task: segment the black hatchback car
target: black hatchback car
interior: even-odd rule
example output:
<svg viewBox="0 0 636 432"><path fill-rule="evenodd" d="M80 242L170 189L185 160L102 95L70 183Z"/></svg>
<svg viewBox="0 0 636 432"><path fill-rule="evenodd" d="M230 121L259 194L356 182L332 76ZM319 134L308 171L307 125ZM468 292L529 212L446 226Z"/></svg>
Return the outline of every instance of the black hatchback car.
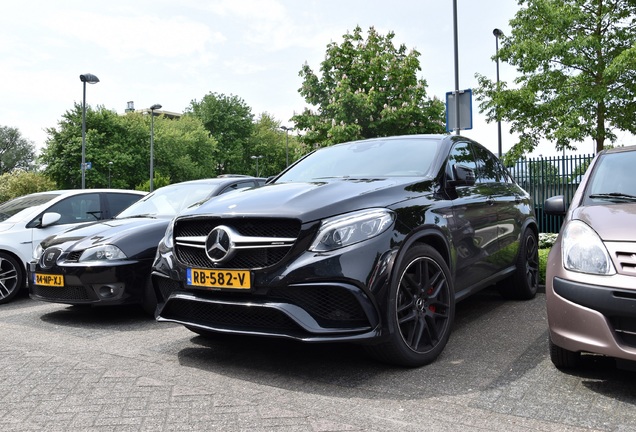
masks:
<svg viewBox="0 0 636 432"><path fill-rule="evenodd" d="M514 182L497 158L480 144L460 136L413 135L373 139L340 144L316 150L292 165L262 188L221 197L180 214L168 227L153 266L152 279L158 301L157 320L178 323L203 336L218 333L254 335L287 338L309 342L345 341L363 343L379 360L406 366L420 366L435 360L449 340L456 302L485 287L498 283L503 296L527 300L536 294L538 279L537 225L530 196Z"/></svg>
<svg viewBox="0 0 636 432"><path fill-rule="evenodd" d="M263 185L266 179L244 176L223 177L182 182L159 188L123 211L112 220L82 225L43 240L34 254L38 259L30 264L30 297L39 300L76 305L107 305L139 303L150 313L154 314L156 301L149 283L150 271L157 247L171 219L182 209L199 203L218 195Z"/></svg>

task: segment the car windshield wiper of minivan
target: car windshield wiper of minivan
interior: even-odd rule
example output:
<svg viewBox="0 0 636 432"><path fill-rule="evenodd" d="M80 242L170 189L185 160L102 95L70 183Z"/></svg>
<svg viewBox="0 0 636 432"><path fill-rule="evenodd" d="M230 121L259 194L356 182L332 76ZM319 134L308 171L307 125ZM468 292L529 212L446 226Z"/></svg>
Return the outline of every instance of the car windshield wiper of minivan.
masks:
<svg viewBox="0 0 636 432"><path fill-rule="evenodd" d="M601 199L621 201L627 201L629 202L636 201L636 196L617 192L610 193L605 193L591 194L588 198L595 199Z"/></svg>

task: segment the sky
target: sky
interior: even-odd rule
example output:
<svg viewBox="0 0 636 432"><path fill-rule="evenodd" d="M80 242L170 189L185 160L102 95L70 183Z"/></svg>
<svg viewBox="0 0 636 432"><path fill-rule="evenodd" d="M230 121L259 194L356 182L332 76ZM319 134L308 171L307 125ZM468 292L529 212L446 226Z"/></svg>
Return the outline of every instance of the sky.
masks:
<svg viewBox="0 0 636 432"><path fill-rule="evenodd" d="M0 23L0 125L18 128L23 137L33 142L38 150L45 146L46 128L57 127L64 113L82 101L83 89L79 74L95 74L101 82L86 87L86 104L92 107L102 106L122 114L131 100L137 110L160 103L165 111L183 112L193 100L201 100L208 92L239 96L257 117L266 112L286 126L293 126L290 118L308 106L298 92L302 82L298 73L305 62L317 73L329 42L341 42L342 36L359 25L366 32L371 25L382 34L395 33L394 41L420 52L421 77L428 82L427 93L444 101L447 93L455 88L453 0L177 0L110 0L106 2L90 2L82 0L23 0L4 3ZM476 72L496 79L496 64L492 59L496 51L495 27L510 35L509 22L518 10L517 0L457 0L459 90L477 87ZM497 154L497 123L486 123L473 97L473 128L461 133L478 141ZM505 122L502 126L502 148L504 153L515 143ZM512 83L516 70L502 62L499 80ZM534 151L558 154L548 145Z"/></svg>

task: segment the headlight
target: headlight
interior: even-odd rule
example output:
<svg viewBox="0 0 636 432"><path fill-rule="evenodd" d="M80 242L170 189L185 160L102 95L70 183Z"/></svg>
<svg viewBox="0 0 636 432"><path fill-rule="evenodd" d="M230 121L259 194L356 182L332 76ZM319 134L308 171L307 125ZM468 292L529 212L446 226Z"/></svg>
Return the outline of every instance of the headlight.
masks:
<svg viewBox="0 0 636 432"><path fill-rule="evenodd" d="M83 252L78 261L82 262L105 261L120 260L128 258L119 248L113 245L103 245L87 249Z"/></svg>
<svg viewBox="0 0 636 432"><path fill-rule="evenodd" d="M580 221L575 220L568 223L564 229L562 237L562 254L563 266L568 270L584 273L603 275L611 275L616 273L606 248L596 232L586 224Z"/></svg>
<svg viewBox="0 0 636 432"><path fill-rule="evenodd" d="M329 251L348 246L375 237L388 229L392 224L395 218L394 212L384 209L372 209L354 212L330 218L324 220L309 250L317 252L322 252Z"/></svg>
<svg viewBox="0 0 636 432"><path fill-rule="evenodd" d="M164 236L159 244L159 252L166 252L173 248L173 234L174 222L174 218L173 218L166 229Z"/></svg>
<svg viewBox="0 0 636 432"><path fill-rule="evenodd" d="M36 260L39 260L40 257L44 251L44 250L41 244L38 244L36 248L34 249L32 257Z"/></svg>

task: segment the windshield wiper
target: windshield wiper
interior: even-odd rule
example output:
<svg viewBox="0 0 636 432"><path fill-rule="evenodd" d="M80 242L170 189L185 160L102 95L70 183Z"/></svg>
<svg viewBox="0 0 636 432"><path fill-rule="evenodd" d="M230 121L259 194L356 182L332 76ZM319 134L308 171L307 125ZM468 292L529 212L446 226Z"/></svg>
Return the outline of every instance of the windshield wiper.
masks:
<svg viewBox="0 0 636 432"><path fill-rule="evenodd" d="M594 199L601 199L622 201L626 201L630 202L632 201L636 201L636 196L617 192L610 193L605 193L593 194L588 197Z"/></svg>
<svg viewBox="0 0 636 432"><path fill-rule="evenodd" d="M117 219L139 218L150 218L155 219L157 218L156 214L139 214L135 215L132 215L124 217L117 217Z"/></svg>

